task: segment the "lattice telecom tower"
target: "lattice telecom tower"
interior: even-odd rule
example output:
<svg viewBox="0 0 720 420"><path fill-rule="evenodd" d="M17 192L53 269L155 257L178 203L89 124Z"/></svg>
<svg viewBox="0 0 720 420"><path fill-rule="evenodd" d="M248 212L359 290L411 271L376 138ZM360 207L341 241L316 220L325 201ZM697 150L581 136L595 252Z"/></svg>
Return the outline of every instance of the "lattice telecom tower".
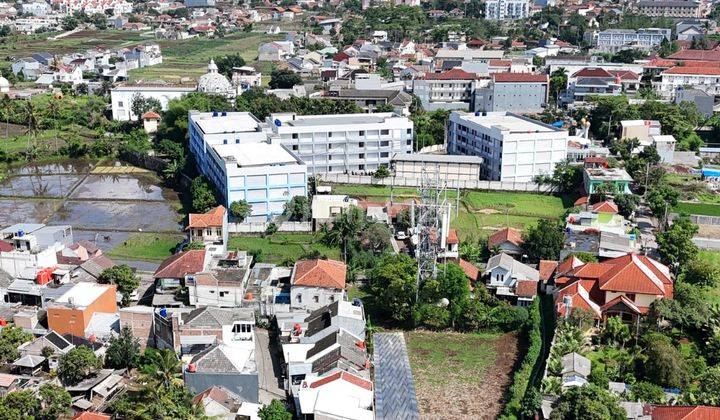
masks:
<svg viewBox="0 0 720 420"><path fill-rule="evenodd" d="M417 240L415 247L415 255L418 265L418 269L416 285L416 299L420 286L428 279L436 277L437 273L437 258L442 249L442 244L449 228L449 215L450 207L447 201L447 186L445 181L440 181L440 172L438 167L434 174L430 174L424 169L422 173L421 184L418 190L421 202L413 205L413 213L417 212L417 217L411 213L411 221L415 223L413 232Z"/></svg>

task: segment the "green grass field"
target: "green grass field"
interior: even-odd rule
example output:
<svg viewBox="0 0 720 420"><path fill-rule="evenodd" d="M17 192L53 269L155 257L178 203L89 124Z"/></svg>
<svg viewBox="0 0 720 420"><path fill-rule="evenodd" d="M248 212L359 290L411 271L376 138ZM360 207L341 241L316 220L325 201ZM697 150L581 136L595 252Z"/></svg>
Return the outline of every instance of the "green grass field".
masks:
<svg viewBox="0 0 720 420"><path fill-rule="evenodd" d="M452 227L456 229L461 240L488 236L497 230L508 226L521 229L534 224L541 218L556 219L562 216L565 211L572 203L568 200L551 195L516 192L494 191L462 191L460 199L460 210L458 216L453 218ZM358 198L381 202L390 199L390 188L384 186L336 184L332 186L334 194L345 194ZM413 188L394 188L393 197L399 200L418 196L417 190ZM456 197L456 191L448 191L448 198L454 206Z"/></svg>
<svg viewBox="0 0 720 420"><path fill-rule="evenodd" d="M262 250L261 262L278 263L282 263L285 261L295 261L301 254L309 252L316 251L330 259L341 259L340 249L329 247L321 243L319 237L312 234L276 234L268 237L252 236L232 236L229 240L228 249L249 251L254 250Z"/></svg>
<svg viewBox="0 0 720 420"><path fill-rule="evenodd" d="M720 204L702 203L680 202L673 210L678 213L683 212L683 213L699 215L716 216L720 217Z"/></svg>
<svg viewBox="0 0 720 420"><path fill-rule="evenodd" d="M132 233L130 237L120 244L106 253L111 258L147 261L154 262L160 262L172 255L178 244L183 241L183 236L179 234L139 233Z"/></svg>
<svg viewBox="0 0 720 420"><path fill-rule="evenodd" d="M720 270L720 251L705 250L701 250L698 254L698 258L705 260L716 266ZM707 301L710 303L720 304L720 286L706 290Z"/></svg>
<svg viewBox="0 0 720 420"><path fill-rule="evenodd" d="M253 66L264 74L268 73L271 69L270 63L264 63L257 62L257 49L260 44L274 40L282 39L282 36L276 36L252 32L248 33L234 33L220 39L195 38L186 40L159 40L163 55L163 63L158 65L130 71L129 76L132 81L143 80L165 80L171 82L179 82L181 77L189 77L194 79L206 73L208 62L214 57L238 53L246 60L247 64Z"/></svg>

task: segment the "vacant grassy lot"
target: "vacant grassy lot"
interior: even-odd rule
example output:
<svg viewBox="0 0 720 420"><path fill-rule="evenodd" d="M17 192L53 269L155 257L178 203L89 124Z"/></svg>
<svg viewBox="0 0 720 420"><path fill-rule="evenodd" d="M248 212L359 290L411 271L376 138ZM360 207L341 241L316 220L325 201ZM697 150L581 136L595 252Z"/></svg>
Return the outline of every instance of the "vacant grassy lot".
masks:
<svg viewBox="0 0 720 420"><path fill-rule="evenodd" d="M109 48L130 47L147 40L153 40L152 35L144 36L136 32L113 30L89 30L79 32L55 41L48 40L48 38L59 33L50 33L25 36L10 36L0 39L0 67L7 67L16 59L40 52L47 52L51 54L64 54L94 48Z"/></svg>
<svg viewBox="0 0 720 420"><path fill-rule="evenodd" d="M720 217L720 204L700 203L680 202L673 210L679 213L681 212L689 214L701 215L716 216Z"/></svg>
<svg viewBox="0 0 720 420"><path fill-rule="evenodd" d="M163 55L163 63L158 65L129 71L130 80L165 80L171 82L178 82L181 77L189 77L195 79L206 72L208 63L213 57L239 53L249 65L254 65L256 69L265 73L269 73L270 67L269 63L257 63L257 49L260 44L274 40L283 39L281 37L260 33L235 33L219 39L196 38L185 40L159 40Z"/></svg>
<svg viewBox="0 0 720 420"><path fill-rule="evenodd" d="M248 251L259 250L263 253L260 261L279 264L285 262L294 261L301 255L309 252L316 251L330 259L341 259L340 249L329 247L321 243L318 236L311 234L276 234L274 235L265 237L255 236L234 236L229 239L228 248Z"/></svg>
<svg viewBox="0 0 720 420"><path fill-rule="evenodd" d="M720 269L720 251L706 250L701 250L698 254L698 258L705 260L716 266L716 267ZM720 286L706 290L706 295L708 302L718 304L720 304Z"/></svg>
<svg viewBox="0 0 720 420"><path fill-rule="evenodd" d="M183 240L183 236L178 234L139 233L132 233L128 239L111 250L107 252L108 257L129 260L137 260L153 262L160 262L172 255L178 244Z"/></svg>
<svg viewBox="0 0 720 420"><path fill-rule="evenodd" d="M497 230L508 226L520 229L536 223L539 218L556 219L562 216L564 212L572 203L559 197L551 195L515 192L493 191L462 191L460 199L460 210L457 217L452 219L452 227L456 229L461 240L488 236ZM381 202L390 199L390 188L383 186L361 185L333 185L333 194L344 194L373 201ZM393 197L398 200L418 196L416 188L394 188ZM454 206L456 197L456 191L448 191L448 198Z"/></svg>
<svg viewBox="0 0 720 420"><path fill-rule="evenodd" d="M405 334L421 414L422 418L442 418L446 419L469 418L496 418L502 408L502 400L507 387L510 382L513 367L518 354L517 338L515 334L464 334L449 332L412 331Z"/></svg>

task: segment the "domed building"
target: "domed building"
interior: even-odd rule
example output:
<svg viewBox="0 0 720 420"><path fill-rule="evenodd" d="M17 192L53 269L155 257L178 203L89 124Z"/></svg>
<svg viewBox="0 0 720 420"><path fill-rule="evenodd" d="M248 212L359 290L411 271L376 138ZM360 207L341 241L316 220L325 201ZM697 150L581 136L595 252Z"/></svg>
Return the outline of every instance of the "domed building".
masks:
<svg viewBox="0 0 720 420"><path fill-rule="evenodd" d="M228 95L234 95L234 90L228 78L218 72L218 68L213 59L212 58L208 66L208 72L200 77L198 80L198 86L197 88L199 92Z"/></svg>

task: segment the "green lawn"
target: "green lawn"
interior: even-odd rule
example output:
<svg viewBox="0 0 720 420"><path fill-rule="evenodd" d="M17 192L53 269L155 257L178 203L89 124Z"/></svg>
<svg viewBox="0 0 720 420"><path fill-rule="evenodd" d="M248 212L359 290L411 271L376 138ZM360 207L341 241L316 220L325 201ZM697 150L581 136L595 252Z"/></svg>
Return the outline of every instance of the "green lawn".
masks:
<svg viewBox="0 0 720 420"><path fill-rule="evenodd" d="M260 44L274 40L282 39L282 36L269 35L262 33L252 32L248 33L234 33L219 39L195 38L184 40L159 40L163 55L163 64L133 70L129 72L130 79L134 81L141 80L155 80L159 79L177 83L181 77L189 77L195 79L206 72L208 63L212 57L239 53L246 61L248 65L254 66L257 70L267 74L271 69L270 63L264 63L257 62L257 49Z"/></svg>
<svg viewBox="0 0 720 420"><path fill-rule="evenodd" d="M121 244L107 252L108 257L112 258L147 261L154 262L160 262L172 255L178 244L183 240L183 236L179 234L139 233L133 233Z"/></svg>
<svg viewBox="0 0 720 420"><path fill-rule="evenodd" d="M229 240L228 248L247 251L256 250L262 250L261 262L278 263L282 263L285 261L294 261L302 254L308 252L317 251L328 258L333 259L341 259L340 249L329 247L321 243L319 236L311 234L276 234L268 237L252 236L232 236Z"/></svg>
<svg viewBox="0 0 720 420"><path fill-rule="evenodd" d="M462 191L460 201L460 210L458 216L453 218L452 225L458 232L460 239L485 237L497 230L508 226L520 229L536 224L539 218L557 219L562 216L566 208L573 204L566 202L563 198L551 195L516 192L494 191ZM334 194L345 194L355 197L380 202L390 199L390 188L385 186L336 184L332 186ZM417 189L411 188L395 188L392 195L398 199L418 196ZM448 191L448 199L453 201L456 197L456 191Z"/></svg>
<svg viewBox="0 0 720 420"><path fill-rule="evenodd" d="M713 264L720 269L720 251L705 250L701 250L698 254L698 258L705 260ZM706 296L709 303L720 304L720 285L706 291Z"/></svg>
<svg viewBox="0 0 720 420"><path fill-rule="evenodd" d="M716 216L720 217L720 204L702 203L680 202L673 210L678 213L682 212L690 214L701 215Z"/></svg>

